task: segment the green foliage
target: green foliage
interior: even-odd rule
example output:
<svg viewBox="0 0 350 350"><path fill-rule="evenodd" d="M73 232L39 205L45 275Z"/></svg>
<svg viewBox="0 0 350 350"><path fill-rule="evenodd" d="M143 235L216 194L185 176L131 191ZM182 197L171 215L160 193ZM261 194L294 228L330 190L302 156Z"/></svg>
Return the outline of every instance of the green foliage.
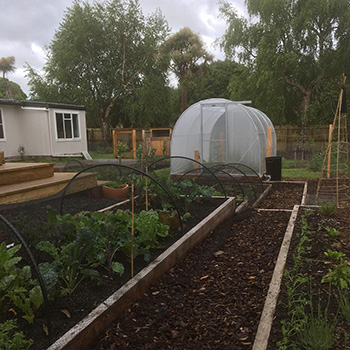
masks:
<svg viewBox="0 0 350 350"><path fill-rule="evenodd" d="M328 350L332 348L335 340L334 334L335 324L329 321L326 316L322 315L321 311L319 310L317 317L313 315L308 321L305 326L305 328L299 334L300 343L303 349L308 350Z"/></svg>
<svg viewBox="0 0 350 350"><path fill-rule="evenodd" d="M0 349L5 350L28 350L34 342L31 340L27 340L22 332L17 331L17 326L16 322L12 320L9 320L0 324Z"/></svg>
<svg viewBox="0 0 350 350"><path fill-rule="evenodd" d="M127 144L120 141L117 141L117 156L120 157L126 156L128 151L129 151L129 146Z"/></svg>
<svg viewBox="0 0 350 350"><path fill-rule="evenodd" d="M326 203L321 203L320 208L320 210L319 208L321 214L326 217L335 217L336 215L337 210L337 206L336 202L324 202Z"/></svg>
<svg viewBox="0 0 350 350"><path fill-rule="evenodd" d="M221 41L221 45L228 58L238 60L246 66L240 75L233 76L230 86L232 93L231 97L242 96L253 100L254 106L262 110L271 118L274 123L294 124L298 123L304 126L310 121L315 124L329 122L333 114L339 93L339 77L341 73L348 70L349 64L349 33L344 30L350 23L350 11L347 0L312 0L303 2L288 0L269 0L263 1L249 0L245 2L250 17L239 17L231 2L226 1L220 2L220 11L227 23L228 27Z"/></svg>
<svg viewBox="0 0 350 350"><path fill-rule="evenodd" d="M17 265L23 258L14 255L20 250L21 245L17 245L10 248L7 248L4 242L0 244L0 305L6 299L10 299L16 307L22 311L24 315L22 316L29 324L33 323L36 312L43 303L43 297L40 286L33 281L31 277L30 266L25 266L21 268L17 267Z"/></svg>
<svg viewBox="0 0 350 350"><path fill-rule="evenodd" d="M158 242L158 239L168 236L169 230L169 226L165 225L160 222L157 211L152 210L142 211L139 214L135 215L134 222L135 233L134 236L134 247L133 249L134 257L140 256L142 255L145 261L149 261L151 256L150 255L150 249L161 248ZM124 242L122 250L127 256L131 257L131 230L129 230L124 237ZM131 222L129 223L130 227L131 227Z"/></svg>
<svg viewBox="0 0 350 350"><path fill-rule="evenodd" d="M94 246L95 241L93 231L85 227L83 227L77 234L76 239L70 243L56 248L51 242L43 241L38 244L36 248L41 251L48 253L54 259L52 263L45 263L44 267L41 270L44 279L47 283L49 289L56 284L52 279L56 276L60 278L64 283L63 294L72 294L82 281L88 278L93 279L98 279L99 275L97 271L89 266L89 261L86 260Z"/></svg>
<svg viewBox="0 0 350 350"><path fill-rule="evenodd" d="M334 266L331 270L330 268L329 271L327 275L323 277L322 282L326 282L340 289L346 289L350 288L350 262L346 261Z"/></svg>
<svg viewBox="0 0 350 350"><path fill-rule="evenodd" d="M335 238L339 236L340 236L340 232L335 228L327 226L326 225L325 229L330 237L334 239Z"/></svg>
<svg viewBox="0 0 350 350"><path fill-rule="evenodd" d="M350 320L350 299L349 292L345 290L341 290L339 291L338 304L339 306L345 319L349 322Z"/></svg>
<svg viewBox="0 0 350 350"><path fill-rule="evenodd" d="M139 3L135 0L114 0L94 3L75 1L72 6L68 8L61 24L48 48L47 62L44 68L44 75L42 76L28 65L26 74L29 79L30 93L34 98L58 102L78 103L88 106L89 113L88 118L92 121L95 114L98 118L97 123L101 126L105 142L109 140L113 106L132 95L142 83L146 76L157 68L164 72L161 68L161 63L157 61L159 46L165 39L168 33L168 27L166 22L159 11L145 17L142 12ZM114 123L120 125L120 121L117 116Z"/></svg>
<svg viewBox="0 0 350 350"><path fill-rule="evenodd" d="M328 248L326 252L324 252L324 255L331 260L337 261L338 260L342 260L345 256L345 254L341 252L337 251L333 251L329 249Z"/></svg>
<svg viewBox="0 0 350 350"><path fill-rule="evenodd" d="M6 99L6 85L11 91L12 95L15 100L26 100L27 96L26 95L18 84L5 78L6 82L5 83L3 78L0 78L0 98Z"/></svg>

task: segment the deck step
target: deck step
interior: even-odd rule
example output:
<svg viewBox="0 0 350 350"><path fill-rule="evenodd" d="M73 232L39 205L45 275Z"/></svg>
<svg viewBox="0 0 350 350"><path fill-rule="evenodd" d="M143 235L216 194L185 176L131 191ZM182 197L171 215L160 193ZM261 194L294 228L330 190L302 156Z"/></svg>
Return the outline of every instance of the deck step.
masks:
<svg viewBox="0 0 350 350"><path fill-rule="evenodd" d="M0 186L0 204L5 204L21 202L42 198L55 194L64 188L76 173L54 173L52 177L28 181L4 186ZM77 178L76 178L67 191L67 194L73 193L93 188L97 186L97 175L94 173L82 174Z"/></svg>
<svg viewBox="0 0 350 350"><path fill-rule="evenodd" d="M0 186L16 184L35 180L49 178L54 175L54 163L6 163L0 166Z"/></svg>

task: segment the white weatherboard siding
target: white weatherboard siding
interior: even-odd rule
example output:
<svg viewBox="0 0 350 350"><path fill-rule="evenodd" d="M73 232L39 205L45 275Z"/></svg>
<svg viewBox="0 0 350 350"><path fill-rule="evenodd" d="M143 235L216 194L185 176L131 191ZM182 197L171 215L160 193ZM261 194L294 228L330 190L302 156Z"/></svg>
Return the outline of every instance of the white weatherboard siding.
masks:
<svg viewBox="0 0 350 350"><path fill-rule="evenodd" d="M56 121L55 112L62 112L62 110L50 109L50 118L51 124L50 128L52 137L52 154L55 155L71 154L80 153L87 150L87 143L86 122L85 111L67 110L64 112L78 114L79 118L79 138L70 140L60 139L57 138Z"/></svg>
<svg viewBox="0 0 350 350"><path fill-rule="evenodd" d="M48 113L45 109L41 110L33 110L21 109L20 118L20 132L21 136L19 144L22 144L25 148L25 154L35 156L42 156L51 155L50 150L50 144L48 124Z"/></svg>
<svg viewBox="0 0 350 350"><path fill-rule="evenodd" d="M80 106L75 106L51 104L37 103L39 106L28 106L28 101L16 101L0 100L0 107L5 135L5 139L0 139L0 151L4 151L6 158L11 157L17 157L20 155L18 151L20 145L24 146L26 156L57 156L79 154L87 151L86 118L85 110ZM56 119L55 112L75 114L78 115L79 133L79 137L70 139L59 139L57 136Z"/></svg>
<svg viewBox="0 0 350 350"><path fill-rule="evenodd" d="M4 151L5 157L12 156L18 156L18 140L20 140L19 119L19 114L18 116L19 111L18 107L14 106L4 106L0 105L2 115L5 137L5 139L0 139L0 151Z"/></svg>

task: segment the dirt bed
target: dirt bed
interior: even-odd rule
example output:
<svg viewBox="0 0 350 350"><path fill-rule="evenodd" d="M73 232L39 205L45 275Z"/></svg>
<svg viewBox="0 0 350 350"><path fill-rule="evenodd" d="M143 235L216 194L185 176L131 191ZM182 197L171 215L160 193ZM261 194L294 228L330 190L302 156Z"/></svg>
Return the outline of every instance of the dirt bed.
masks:
<svg viewBox="0 0 350 350"><path fill-rule="evenodd" d="M273 209L293 209L293 206L297 204L301 204L302 197L304 188L304 184L293 184L273 183L272 186L272 190L259 206L259 208Z"/></svg>
<svg viewBox="0 0 350 350"><path fill-rule="evenodd" d="M336 262L326 256L327 250L337 251L343 253L345 258L350 259L350 221L344 210L339 210L334 218L328 218L315 211L302 210L299 214L297 223L295 227L287 261L286 268L291 273L287 276L292 276L295 270L295 265L297 250L301 252L301 260L299 274L303 279L296 282L294 293L286 287L286 282L293 281L291 277L284 277L279 298L276 315L272 328L268 349L273 350L281 348L276 345L283 339L281 322L292 329L288 343L288 349L293 348L294 343L300 346L297 328L292 328L297 325L304 311L309 314L309 323L312 304L314 318L321 318L325 317L331 322L336 318L335 335L332 350L339 350L350 349L349 335L350 331L349 323L344 318L337 302L339 295L337 288L321 281ZM303 238L301 234L302 226L301 217L307 213L307 224L311 233L301 249L298 245ZM330 237L324 227L333 227L339 231L340 235L336 237ZM299 311L294 311L294 308L288 309L288 305L295 304ZM310 282L306 279L312 278ZM317 310L319 306L321 311ZM300 328L302 334L303 328Z"/></svg>
<svg viewBox="0 0 350 350"><path fill-rule="evenodd" d="M147 294L127 312L126 316L116 322L117 326L107 332L109 334L93 349L251 349L257 327L281 242L289 219L289 213L259 213L255 211L246 217L228 221L213 233L188 256L183 262L161 278L157 285L151 288Z"/></svg>

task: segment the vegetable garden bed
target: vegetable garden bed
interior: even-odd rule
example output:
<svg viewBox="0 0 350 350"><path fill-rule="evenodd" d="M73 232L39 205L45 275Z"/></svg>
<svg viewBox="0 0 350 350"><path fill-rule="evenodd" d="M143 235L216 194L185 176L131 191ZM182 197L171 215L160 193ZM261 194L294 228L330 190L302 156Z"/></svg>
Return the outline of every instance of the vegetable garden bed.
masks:
<svg viewBox="0 0 350 350"><path fill-rule="evenodd" d="M0 324L9 320L17 320L19 329L29 338L34 339L34 344L30 349L43 349L47 347L49 340L47 336L51 322L52 336L56 339L81 319L122 285L130 278L130 262L116 253L117 260L123 263L125 271L122 277L109 273L98 265L99 284L95 283L88 278L78 283L76 288L69 290L64 297L50 301L48 305L34 312L35 320L33 324L29 324L22 318L23 314L18 308L12 307L12 303L8 300L3 304L0 319ZM16 226L20 228L39 262L54 263L57 259L51 260L58 254L63 257L64 250L60 248L59 240L53 239L57 248L53 247L51 242L42 243L46 236L50 236L45 218L48 205L55 207L59 206L59 201L55 200L49 202L38 202L34 205L16 206L10 206L0 212ZM84 208L89 210L98 209L106 205L115 204L115 201L110 201L103 198L98 199L83 195L75 195L65 199L65 212L77 213L83 202ZM224 201L221 199L213 199L198 203L194 202L191 206L192 215L185 222L184 226L185 230L189 230L204 218ZM153 242L147 251L142 250L139 255L134 261L134 274L138 272L146 265L141 255L147 254L147 260L152 260L160 254L160 245L165 248L181 237L181 233L174 232L167 237L158 236L157 250L153 248ZM81 219L78 213L77 217L70 215L63 217L62 228L55 223L55 234L63 235L60 231L71 228L72 224ZM149 210L150 217L140 221L141 226L145 231L152 215L158 217L158 213ZM22 247L20 251L24 259L20 262L16 260L16 264L19 263L16 274L28 261ZM89 214L84 220L97 221L107 214ZM1 240L8 244L13 241L13 237L1 230ZM68 286L72 280L68 275L62 277ZM160 227L147 230L153 236L153 232L160 232ZM234 210L234 201L231 200L230 211ZM70 250L64 259L68 257L75 250ZM28 291L23 291L22 295L25 299ZM214 221L220 222L218 218L214 216ZM60 258L59 262L63 265L64 261ZM137 216L134 223L137 227ZM38 246L46 246L38 250ZM51 313L47 319L47 312ZM97 277L94 271L93 278Z"/></svg>
<svg viewBox="0 0 350 350"><path fill-rule="evenodd" d="M249 211L232 217L215 230L185 258L182 262L167 273L136 303L123 315L119 316L116 327L108 331L102 341L95 345L94 349L160 349L196 349L220 349L224 348L241 349L251 349L278 253L288 222L293 201L302 198L303 188L300 184L291 190L287 190L291 185L274 184L272 191L259 207L264 209L264 201L273 210L275 198L279 198L279 208L286 211ZM88 344L111 320L110 315L119 309L118 305L108 309L111 300L117 297L115 295L98 307L90 316L103 315L95 322L99 327L85 328L92 338L86 337L82 332L77 338L79 343L74 343L74 336L87 325L87 319L71 330L67 337L52 345L49 349L91 349ZM85 298L84 293L74 295L71 306L57 304L55 311L57 318L57 324L74 324L88 312L98 305L98 301ZM83 281L82 290L91 290L91 297L103 289L98 286L94 286L88 281ZM46 322L38 310L37 338L45 338L42 325ZM142 282L134 287L143 293L148 285ZM44 349L44 344L37 343L33 349ZM192 248L184 241L183 245L185 251ZM54 326L55 337L62 333ZM126 296L128 305L135 297ZM75 311L70 311L74 303L77 307ZM221 217L214 212L214 219ZM112 293L110 289L103 298ZM161 275L148 270L150 274ZM203 202L197 208L203 208ZM111 285L115 286L115 282L111 280ZM135 276L137 283L141 280ZM172 237L172 242L178 238ZM179 254L174 250L174 256ZM82 302L77 306L77 300ZM199 211L194 208L193 212Z"/></svg>

